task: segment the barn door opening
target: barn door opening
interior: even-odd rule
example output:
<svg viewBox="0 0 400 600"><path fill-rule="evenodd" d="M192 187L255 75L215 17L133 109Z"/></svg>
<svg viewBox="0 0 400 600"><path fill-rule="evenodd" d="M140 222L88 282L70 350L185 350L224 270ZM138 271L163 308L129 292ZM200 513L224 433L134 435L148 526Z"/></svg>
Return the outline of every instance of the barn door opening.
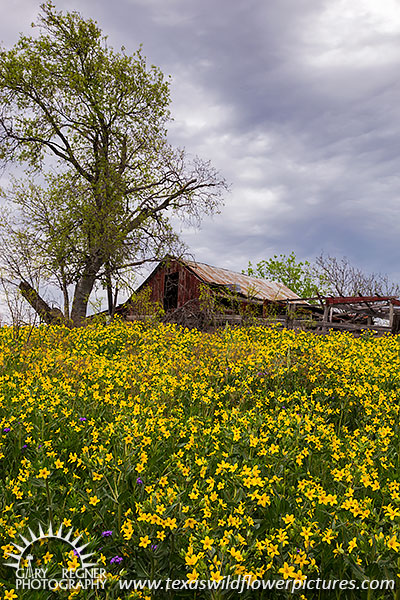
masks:
<svg viewBox="0 0 400 600"><path fill-rule="evenodd" d="M178 289L179 273L165 274L164 299L164 309L167 310L177 308L178 302Z"/></svg>

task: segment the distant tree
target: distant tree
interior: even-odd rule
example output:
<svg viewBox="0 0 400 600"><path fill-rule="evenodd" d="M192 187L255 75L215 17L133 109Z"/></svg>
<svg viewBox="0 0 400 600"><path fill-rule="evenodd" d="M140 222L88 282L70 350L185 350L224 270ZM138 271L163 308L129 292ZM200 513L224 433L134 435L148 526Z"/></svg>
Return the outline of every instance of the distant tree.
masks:
<svg viewBox="0 0 400 600"><path fill-rule="evenodd" d="M95 21L83 19L77 12L59 13L50 1L42 5L38 21L39 33L34 37L22 36L11 50L0 49L0 157L4 162L19 161L34 174L45 172L49 157L58 161L56 174L49 173L40 187L30 182L17 185L5 195L18 209L3 221L3 246L0 251L7 274L21 279L20 288L26 299L50 323L54 316L32 283L34 272L45 272L57 282L64 296L64 317L79 326L85 318L90 295L98 283L106 286L110 313L113 307L116 287L122 271L181 246L170 220L172 215L197 220L203 215L217 210L226 183L209 164L197 158L189 160L183 150L171 147L166 138L170 102L169 83L158 68L147 65L140 49L132 56L112 50Z"/></svg>
<svg viewBox="0 0 400 600"><path fill-rule="evenodd" d="M276 255L269 259L260 261L254 267L250 261L247 270L243 272L248 275L278 282L283 284L301 297L306 298L314 297L319 293L324 293L325 279L316 273L311 263L307 261L298 261L294 252L288 255L284 254Z"/></svg>
<svg viewBox="0 0 400 600"><path fill-rule="evenodd" d="M400 296L400 286L390 280L387 274L377 273L365 273L360 269L351 264L348 258L344 257L340 259L322 254L316 258L315 269L325 281L330 294L342 296L359 296L363 295L368 296L376 295L391 296Z"/></svg>
<svg viewBox="0 0 400 600"><path fill-rule="evenodd" d="M289 256L284 254L276 255L272 258L258 262L254 267L250 261L247 270L242 272L249 275L279 282L283 284L303 298L310 298L318 296L333 295L345 296L366 295L400 296L400 286L390 280L387 274L377 273L367 273L351 264L348 258L344 257L339 259L322 253L317 257L314 264L307 261L298 261L293 251Z"/></svg>

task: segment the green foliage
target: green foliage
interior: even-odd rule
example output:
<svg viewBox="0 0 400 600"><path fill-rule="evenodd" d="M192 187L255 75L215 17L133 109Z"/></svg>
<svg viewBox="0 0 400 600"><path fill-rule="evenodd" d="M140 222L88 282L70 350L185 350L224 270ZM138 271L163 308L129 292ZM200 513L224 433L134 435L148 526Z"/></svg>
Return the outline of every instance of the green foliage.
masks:
<svg viewBox="0 0 400 600"><path fill-rule="evenodd" d="M50 1L42 4L37 26L39 30L35 37L22 36L11 50L0 49L0 161L20 161L33 173L44 172L49 157L58 161L57 173L46 176L44 188L30 183L17 185L7 196L19 206L19 221L7 230L5 237L16 242L2 255L17 257L6 264L14 275L30 281L32 268L44 268L63 290L65 304L69 307L69 286L75 286L71 310L71 321L78 325L84 319L90 294L98 280L107 287L109 305L113 296L112 291L126 270L141 264L150 258L157 259L168 253L179 254L184 247L169 221L172 214L197 222L202 214L211 214L217 210L225 183L208 163L196 158L189 160L183 150L174 148L167 142L167 126L170 120L170 86L160 69L147 63L141 48L129 56L122 47L119 53L109 46L96 22L83 19L78 12L60 13ZM23 259L32 256L27 269Z"/></svg>
<svg viewBox="0 0 400 600"><path fill-rule="evenodd" d="M200 309L204 318L203 327L211 326L216 327L216 320L217 316L223 312L222 307L216 295L212 289L210 289L210 286L201 283L199 287L199 301Z"/></svg>
<svg viewBox="0 0 400 600"><path fill-rule="evenodd" d="M247 271L242 271L247 275L275 281L283 284L301 297L306 298L315 297L318 293L324 294L325 279L317 273L309 261L298 261L294 251L289 255L281 254L269 259L258 262L254 267L250 261L248 266Z"/></svg>
<svg viewBox="0 0 400 600"><path fill-rule="evenodd" d="M140 318L147 322L154 323L161 321L161 320L165 314L165 312L161 304L152 300L151 298L152 290L150 286L146 286L139 291L133 293L129 301L130 309L131 314Z"/></svg>
<svg viewBox="0 0 400 600"><path fill-rule="evenodd" d="M258 319L262 310L259 306L251 303L241 302L239 306L239 313L242 318L242 325L249 327L249 326L253 326L257 325Z"/></svg>
<svg viewBox="0 0 400 600"><path fill-rule="evenodd" d="M221 312L221 307L217 297L215 293L211 290L209 285L201 283L199 286L199 297L200 309L207 314L214 315Z"/></svg>
<svg viewBox="0 0 400 600"><path fill-rule="evenodd" d="M141 152L148 152L151 146L164 132L164 126L169 117L169 85L160 70L154 66L148 67L140 49L131 56L126 55L123 47L119 53L110 48L98 25L92 19L84 20L77 12L60 13L50 1L41 5L42 11L38 20L39 35L34 37L22 36L11 50L2 49L0 56L0 96L6 112L1 121L6 143L2 146L3 154L12 153L36 168L40 167L45 152L49 150L64 162L68 163L97 188L99 193L120 192L128 157L137 144L144 144Z"/></svg>

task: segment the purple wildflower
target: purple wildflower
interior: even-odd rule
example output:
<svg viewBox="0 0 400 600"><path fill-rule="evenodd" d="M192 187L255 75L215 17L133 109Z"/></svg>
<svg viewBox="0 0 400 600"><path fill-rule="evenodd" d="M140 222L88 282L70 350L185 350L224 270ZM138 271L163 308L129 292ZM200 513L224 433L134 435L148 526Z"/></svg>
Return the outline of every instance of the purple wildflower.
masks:
<svg viewBox="0 0 400 600"><path fill-rule="evenodd" d="M156 550L158 546L155 544L153 544L150 546L151 550L155 551Z"/></svg>
<svg viewBox="0 0 400 600"><path fill-rule="evenodd" d="M9 427L5 427L4 429L3 427L3 432L6 433L7 433L12 429Z"/></svg>
<svg viewBox="0 0 400 600"><path fill-rule="evenodd" d="M139 476L136 481L137 484L139 485L143 484L143 481Z"/></svg>
<svg viewBox="0 0 400 600"><path fill-rule="evenodd" d="M85 417L81 417L78 419L82 422L88 421L87 420L87 418Z"/></svg>
<svg viewBox="0 0 400 600"><path fill-rule="evenodd" d="M119 556L114 556L116 557L113 557L110 561L111 564L116 563L114 564L118 564L122 562L123 560L123 558Z"/></svg>
<svg viewBox="0 0 400 600"><path fill-rule="evenodd" d="M107 531L103 531L101 535L103 537L107 537L112 536L112 533L114 533L110 530L105 530Z"/></svg>

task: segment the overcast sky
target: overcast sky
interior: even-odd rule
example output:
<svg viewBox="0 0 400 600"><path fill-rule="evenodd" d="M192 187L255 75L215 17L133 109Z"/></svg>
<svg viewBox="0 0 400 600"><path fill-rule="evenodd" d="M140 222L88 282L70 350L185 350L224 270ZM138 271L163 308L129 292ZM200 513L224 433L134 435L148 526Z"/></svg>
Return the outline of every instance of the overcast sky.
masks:
<svg viewBox="0 0 400 600"><path fill-rule="evenodd" d="M295 252L300 259L312 259L322 251L338 256L346 256L363 269L387 272L399 282L400 184L399 152L400 142L400 2L395 0L156 0L55 0L59 10L78 10L83 16L96 19L116 50L123 44L128 52L136 50L141 43L149 62L157 65L171 79L173 123L170 128L170 142L213 162L231 185L221 214L204 220L200 231L183 230L183 236L197 260L240 271L249 260L256 261L280 253ZM30 33L30 24L39 12L39 2L28 0L3 1L0 38L7 47L15 43L20 32Z"/></svg>

